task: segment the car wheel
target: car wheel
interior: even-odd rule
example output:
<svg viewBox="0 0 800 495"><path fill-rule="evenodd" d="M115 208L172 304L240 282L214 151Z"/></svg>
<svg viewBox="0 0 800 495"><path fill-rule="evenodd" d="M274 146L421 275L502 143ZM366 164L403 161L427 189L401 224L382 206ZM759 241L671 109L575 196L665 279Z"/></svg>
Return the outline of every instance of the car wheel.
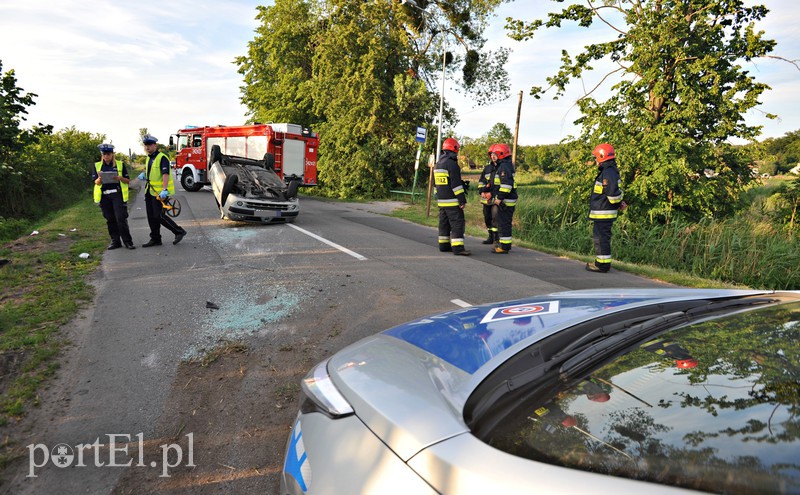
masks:
<svg viewBox="0 0 800 495"><path fill-rule="evenodd" d="M233 174L226 178L223 187L221 191L221 204L223 207L226 203L227 198L234 188L238 182L239 178L237 175Z"/></svg>
<svg viewBox="0 0 800 495"><path fill-rule="evenodd" d="M263 163L264 161L264 167L269 170L275 170L275 158L273 154L268 152L264 155Z"/></svg>
<svg viewBox="0 0 800 495"><path fill-rule="evenodd" d="M194 176L191 170L185 170L181 177L181 184L184 190L191 192L195 192L201 189L202 185L197 183L194 179Z"/></svg>
<svg viewBox="0 0 800 495"><path fill-rule="evenodd" d="M221 162L222 160L222 156L221 149L219 145L213 145L211 149L209 164L209 166L214 163L217 162Z"/></svg>
<svg viewBox="0 0 800 495"><path fill-rule="evenodd" d="M293 198L297 196L299 187L300 187L301 183L299 180L292 180L288 185L286 193L287 200Z"/></svg>

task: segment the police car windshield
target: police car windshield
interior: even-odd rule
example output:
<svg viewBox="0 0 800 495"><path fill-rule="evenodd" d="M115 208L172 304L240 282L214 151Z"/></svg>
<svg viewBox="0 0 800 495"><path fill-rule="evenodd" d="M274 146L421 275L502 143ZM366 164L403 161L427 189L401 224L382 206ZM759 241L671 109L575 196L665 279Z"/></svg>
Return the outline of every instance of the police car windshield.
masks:
<svg viewBox="0 0 800 495"><path fill-rule="evenodd" d="M796 491L800 484L800 338L800 303L795 302L706 317L630 344L613 356L580 374L550 381L545 394L529 395L510 405L508 414L490 430L478 435L492 446L518 456L573 468L705 491L731 493L782 493Z"/></svg>

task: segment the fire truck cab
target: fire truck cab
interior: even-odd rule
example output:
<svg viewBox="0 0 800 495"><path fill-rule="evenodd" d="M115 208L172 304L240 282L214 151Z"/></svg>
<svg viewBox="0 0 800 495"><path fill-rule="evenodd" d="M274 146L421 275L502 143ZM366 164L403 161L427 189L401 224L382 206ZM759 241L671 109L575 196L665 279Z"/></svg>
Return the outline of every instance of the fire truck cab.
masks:
<svg viewBox="0 0 800 495"><path fill-rule="evenodd" d="M210 185L209 172L209 162L212 146L219 145L223 154L264 161L268 167L270 164L278 176L287 183L297 179L305 187L315 186L317 182L317 154L320 136L307 128L297 124L283 123L270 123L238 126L220 126L186 127L170 137L170 147L177 151L174 167L176 178L186 191L197 191L206 185Z"/></svg>

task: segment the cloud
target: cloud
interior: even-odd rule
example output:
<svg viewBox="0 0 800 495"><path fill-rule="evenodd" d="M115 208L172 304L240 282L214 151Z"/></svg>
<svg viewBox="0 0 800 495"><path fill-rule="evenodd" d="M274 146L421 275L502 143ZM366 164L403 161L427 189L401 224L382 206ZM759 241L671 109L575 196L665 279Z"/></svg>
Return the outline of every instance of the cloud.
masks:
<svg viewBox="0 0 800 495"><path fill-rule="evenodd" d="M203 125L215 123L240 124L245 121L245 109L239 102L241 79L233 62L236 56L245 55L255 27L256 1L217 2L206 0L171 2L167 3L145 0L134 3L61 0L57 2L19 2L0 6L0 43L4 48L2 55L3 71L14 69L19 87L38 95L27 117L27 122L52 124L58 129L74 126L80 130L106 135L119 149L140 152L137 129L146 127L163 141L185 124Z"/></svg>

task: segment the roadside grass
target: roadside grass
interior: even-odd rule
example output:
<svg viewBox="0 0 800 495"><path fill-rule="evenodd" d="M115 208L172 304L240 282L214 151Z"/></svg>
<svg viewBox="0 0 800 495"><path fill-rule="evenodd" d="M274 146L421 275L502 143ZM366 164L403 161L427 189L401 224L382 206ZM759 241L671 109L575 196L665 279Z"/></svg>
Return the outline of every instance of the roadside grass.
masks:
<svg viewBox="0 0 800 495"><path fill-rule="evenodd" d="M515 245L532 249L552 255L588 262L594 259L592 251L591 227L576 225L567 225L560 229L554 229L538 222L537 216L553 214L558 207L553 184L538 183L527 187L525 193L521 193L514 217L513 241ZM614 260L614 268L656 280L686 287L709 288L742 288L744 284L699 276L693 273L656 265L652 255L659 252L652 245L635 248L647 251L650 261L628 262L618 259ZM426 198L392 212L391 216L408 220L420 224L434 227L438 226L438 208L433 200L428 212ZM473 188L469 193L469 199L465 210L466 234L481 238L486 237L487 233L483 219L482 206ZM618 240L616 246L624 241Z"/></svg>
<svg viewBox="0 0 800 495"><path fill-rule="evenodd" d="M31 225L38 234L24 236L0 246L0 258L9 261L0 267L0 427L23 417L29 407L39 405L38 388L58 370L57 357L67 342L57 330L68 322L94 298L94 287L89 282L99 263L107 240L105 222L97 206L88 199ZM80 253L89 253L88 259L79 258Z"/></svg>

